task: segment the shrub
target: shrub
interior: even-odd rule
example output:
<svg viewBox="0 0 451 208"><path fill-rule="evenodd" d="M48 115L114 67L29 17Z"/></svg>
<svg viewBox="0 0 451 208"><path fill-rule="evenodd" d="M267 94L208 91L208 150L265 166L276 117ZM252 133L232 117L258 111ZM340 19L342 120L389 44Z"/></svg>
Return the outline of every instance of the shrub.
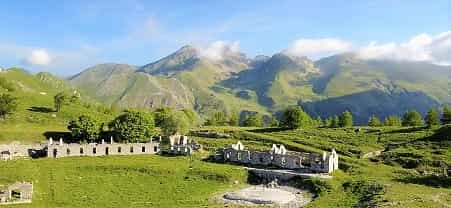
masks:
<svg viewBox="0 0 451 208"><path fill-rule="evenodd" d="M120 115L114 120L109 124L109 129L110 128L113 134L119 141L138 142L147 142L154 132L154 121L153 116L150 112L131 110L129 110L124 113Z"/></svg>
<svg viewBox="0 0 451 208"><path fill-rule="evenodd" d="M82 141L86 141L93 142L97 140L98 139L103 128L103 123L100 122L95 118L88 115L83 115L74 120L70 121L68 127L68 128L71 132L71 136L79 142Z"/></svg>
<svg viewBox="0 0 451 208"><path fill-rule="evenodd" d="M6 119L7 116L13 114L16 110L18 105L17 100L17 98L9 94L0 94L0 118L5 119Z"/></svg>

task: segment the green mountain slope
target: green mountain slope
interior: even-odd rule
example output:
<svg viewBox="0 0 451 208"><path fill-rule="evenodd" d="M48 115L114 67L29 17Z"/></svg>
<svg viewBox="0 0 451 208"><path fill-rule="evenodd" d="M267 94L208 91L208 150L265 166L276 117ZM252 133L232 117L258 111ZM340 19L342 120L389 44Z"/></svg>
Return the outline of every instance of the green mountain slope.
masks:
<svg viewBox="0 0 451 208"><path fill-rule="evenodd" d="M0 120L0 143L20 139L24 141L33 141L46 139L43 134L48 131L65 130L68 122L73 119L82 114L89 114L97 117L101 119L107 119L112 116L101 110L106 108L103 105L95 102L90 98L81 93L81 96L78 102L65 104L60 112L55 112L53 98L55 94L63 91L69 94L74 93L79 94L79 91L68 82L49 73L39 73L35 75L29 73L21 69L11 68L0 72L0 78L7 81L9 85L13 86L14 90L10 91L0 86L0 93L7 93L17 97L18 105L16 112L5 120Z"/></svg>
<svg viewBox="0 0 451 208"><path fill-rule="evenodd" d="M437 65L421 62L406 62L383 60L364 60L353 54L341 54L321 59L314 62L305 57L296 57L281 53L276 54L271 57L259 56L253 59L248 59L242 54L230 54L215 60L203 56L199 49L189 46L185 46L174 53L155 62L139 67L116 64L105 64L94 66L71 78L73 84L83 89L92 96L109 104L118 103L124 107L142 107L149 108L167 105L192 108L203 116L214 110L222 110L228 112L240 110L257 111L265 114L277 112L291 105L304 105L314 115L326 116L352 109L358 124L366 123L369 113L381 117L391 114L399 114L411 108L423 112L427 109L451 102L451 67Z"/></svg>

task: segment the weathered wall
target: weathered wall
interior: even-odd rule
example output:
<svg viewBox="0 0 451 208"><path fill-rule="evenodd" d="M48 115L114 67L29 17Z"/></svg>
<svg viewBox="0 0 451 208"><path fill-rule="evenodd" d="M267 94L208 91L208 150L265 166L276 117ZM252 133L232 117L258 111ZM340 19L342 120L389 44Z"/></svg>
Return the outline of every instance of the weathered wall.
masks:
<svg viewBox="0 0 451 208"><path fill-rule="evenodd" d="M100 144L96 143L82 144L72 143L68 144L64 143L55 143L48 146L48 150L47 155L49 157L56 158L74 156L94 156L117 155L131 155L150 154L154 154L160 151L159 143L153 142L149 143L102 143Z"/></svg>
<svg viewBox="0 0 451 208"><path fill-rule="evenodd" d="M214 158L218 161L228 162L226 161L237 163L261 166L272 166L287 169L294 169L306 172L322 172L329 173L337 169L338 169L338 157L335 151L332 151L329 155L325 153L321 154L307 153L288 153L283 145L278 146L273 144L271 151L254 151L244 150L244 146L239 142L230 148L224 148L215 154Z"/></svg>

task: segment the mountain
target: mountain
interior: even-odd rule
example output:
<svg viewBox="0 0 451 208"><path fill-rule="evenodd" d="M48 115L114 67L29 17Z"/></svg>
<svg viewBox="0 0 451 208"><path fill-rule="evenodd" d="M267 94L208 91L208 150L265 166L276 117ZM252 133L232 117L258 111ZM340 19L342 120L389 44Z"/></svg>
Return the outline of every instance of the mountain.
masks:
<svg viewBox="0 0 451 208"><path fill-rule="evenodd" d="M222 110L229 112L243 108L261 112L265 112L266 110L253 101L243 100L237 97L232 93L220 86L215 85L222 80L227 79L233 74L247 68L250 61L241 54L228 54L220 59L211 59L202 55L200 50L191 46L185 46L174 53L155 62L138 67L122 64L102 64L91 67L76 75L70 78L71 83L82 88L92 96L108 104L116 103L124 107L139 107L152 108L169 105L181 108L191 108L204 115L209 113L214 110Z"/></svg>
<svg viewBox="0 0 451 208"><path fill-rule="evenodd" d="M254 93L257 95L259 104L271 108L286 107L283 103L291 103L296 104L298 100L305 99L313 99L314 96L309 88L309 80L319 74L319 70L314 65L312 61L305 57L298 57L290 56L282 53L278 53L269 58L263 57L259 58L252 68L241 72L234 77L230 79L223 81L224 86L232 88L240 94L249 93Z"/></svg>
<svg viewBox="0 0 451 208"><path fill-rule="evenodd" d="M177 51L159 60L143 66L133 66L122 64L102 64L89 68L70 79L71 83L83 89L93 97L110 104L117 103L124 107L140 107L151 108L166 105L193 109L204 116L215 110L221 110L227 113L235 111L254 111L272 115L290 105L302 105L310 114L325 117L347 110L351 110L358 124L365 124L370 114L382 117L393 114L400 114L409 109L416 109L423 113L429 108L451 103L451 67L435 65L430 63L384 60L367 60L350 53L336 55L313 61L305 57L298 57L282 53L271 56L260 56L250 59L239 53L224 53L219 57L209 57L203 50L190 46L185 46Z"/></svg>

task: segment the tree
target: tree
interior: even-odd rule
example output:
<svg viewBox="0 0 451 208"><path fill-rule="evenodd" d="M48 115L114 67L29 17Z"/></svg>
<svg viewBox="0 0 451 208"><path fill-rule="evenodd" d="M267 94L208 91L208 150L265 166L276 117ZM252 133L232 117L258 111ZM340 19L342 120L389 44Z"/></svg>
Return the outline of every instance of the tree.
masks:
<svg viewBox="0 0 451 208"><path fill-rule="evenodd" d="M332 118L330 127L332 128L336 128L340 127L340 120L339 116L335 115L336 116L332 116L334 117Z"/></svg>
<svg viewBox="0 0 451 208"><path fill-rule="evenodd" d="M439 125L440 124L439 115L436 109L432 108L427 112L427 114L424 119L427 126L430 127L435 125Z"/></svg>
<svg viewBox="0 0 451 208"><path fill-rule="evenodd" d="M69 97L68 97L66 93L62 92L57 93L54 97L54 104L56 112L59 112L61 110L62 106L66 104L67 102Z"/></svg>
<svg viewBox="0 0 451 208"><path fill-rule="evenodd" d="M178 111L172 111L161 123L161 128L164 135L169 136L173 135L178 133L179 134L183 135L187 133L192 125L192 124L189 120L189 119L185 113Z"/></svg>
<svg viewBox="0 0 451 208"><path fill-rule="evenodd" d="M197 126L197 116L196 112L191 109L183 109L182 111L185 115L188 120L188 121L190 124L190 126Z"/></svg>
<svg viewBox="0 0 451 208"><path fill-rule="evenodd" d="M119 141L137 142L147 142L154 132L154 122L153 115L149 112L133 110L129 110L124 113L120 115L112 121L109 125L110 129L114 135Z"/></svg>
<svg viewBox="0 0 451 208"><path fill-rule="evenodd" d="M258 127L262 126L262 117L257 113L256 113L252 115L248 115L243 121L243 126L250 127Z"/></svg>
<svg viewBox="0 0 451 208"><path fill-rule="evenodd" d="M339 118L339 126L342 127L352 127L353 125L353 119L352 114L348 111L344 111L346 112L343 112L341 116Z"/></svg>
<svg viewBox="0 0 451 208"><path fill-rule="evenodd" d="M384 119L384 126L401 126L402 124L402 120L399 116L391 115L393 116L389 116Z"/></svg>
<svg viewBox="0 0 451 208"><path fill-rule="evenodd" d="M211 117L207 120L206 125L213 126L223 126L227 124L225 113L222 111L215 111L209 116Z"/></svg>
<svg viewBox="0 0 451 208"><path fill-rule="evenodd" d="M232 126L239 126L239 119L240 121L239 113L237 112L232 112L230 117L229 120L229 125Z"/></svg>
<svg viewBox="0 0 451 208"><path fill-rule="evenodd" d="M374 127L381 126L382 124L379 118L373 115L374 116L371 116L368 122L368 126Z"/></svg>
<svg viewBox="0 0 451 208"><path fill-rule="evenodd" d="M408 112L407 110L403 116L402 121L402 125L405 126L420 126L424 125L424 122L421 115L416 111L414 110L409 110Z"/></svg>
<svg viewBox="0 0 451 208"><path fill-rule="evenodd" d="M312 121L311 117L298 106L294 107L289 107L284 111L283 115L283 119L281 125L288 128L292 129L296 129L298 128L312 125Z"/></svg>
<svg viewBox="0 0 451 208"><path fill-rule="evenodd" d="M314 123L316 127L320 127L324 126L324 123L321 117L319 115L314 121Z"/></svg>
<svg viewBox="0 0 451 208"><path fill-rule="evenodd" d="M270 123L270 127L278 127L280 124L279 120L273 116L272 116L269 125Z"/></svg>
<svg viewBox="0 0 451 208"><path fill-rule="evenodd" d="M6 119L7 116L13 114L17 109L18 104L17 102L17 98L9 94L0 94L0 118L5 119Z"/></svg>
<svg viewBox="0 0 451 208"><path fill-rule="evenodd" d="M154 114L155 126L160 127L161 127L163 121L169 117L173 110L171 107L159 107L161 108L157 108L153 113Z"/></svg>
<svg viewBox="0 0 451 208"><path fill-rule="evenodd" d="M332 123L333 119L332 117L327 117L329 118L326 118L324 122L324 126L327 127L331 128L332 127Z"/></svg>
<svg viewBox="0 0 451 208"><path fill-rule="evenodd" d="M445 106L443 108L443 112L441 120L442 124L446 125L447 124L451 124L451 107Z"/></svg>
<svg viewBox="0 0 451 208"><path fill-rule="evenodd" d="M95 118L88 115L82 115L76 119L69 122L68 128L71 132L72 137L76 139L78 141L86 141L93 142L97 140L98 139L103 128L103 123L100 122L96 119Z"/></svg>

